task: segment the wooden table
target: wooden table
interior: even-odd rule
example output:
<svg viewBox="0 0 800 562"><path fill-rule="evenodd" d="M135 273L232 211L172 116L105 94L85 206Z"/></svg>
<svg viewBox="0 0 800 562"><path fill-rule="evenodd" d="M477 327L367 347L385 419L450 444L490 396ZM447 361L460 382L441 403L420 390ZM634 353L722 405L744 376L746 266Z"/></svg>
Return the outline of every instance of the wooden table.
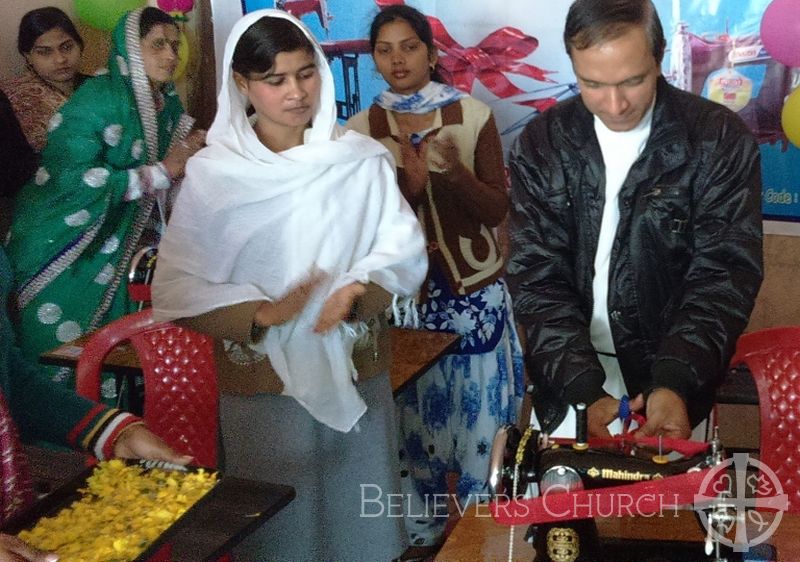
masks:
<svg viewBox="0 0 800 562"><path fill-rule="evenodd" d="M457 334L395 328L390 329L392 361L389 374L395 395L422 374L436 361L445 354L453 351L459 338ZM121 344L110 352L104 363L105 368L110 372L122 375L134 375L142 373L138 359L132 347L128 344ZM85 335L75 340L64 344L41 355L39 361L45 364L74 367L89 335Z"/></svg>
<svg viewBox="0 0 800 562"><path fill-rule="evenodd" d="M484 561L507 561L509 553L509 527L496 524L489 514L488 508L485 504L469 507L449 536L435 560L441 562ZM661 517L629 517L597 519L598 530L601 537L610 537L632 539L673 541L704 541L705 535L692 511L668 511ZM774 535L766 541L777 549L778 562L800 562L800 515L783 514L782 519ZM523 541L527 526L517 526L514 533L513 560L531 562L534 556L533 546ZM771 521L772 513L763 513L765 520Z"/></svg>
<svg viewBox="0 0 800 562"><path fill-rule="evenodd" d="M395 328L391 328L390 330L392 360L391 358L390 375L393 391L396 395L425 372L440 358L444 355L455 351L459 337L456 333L436 332Z"/></svg>

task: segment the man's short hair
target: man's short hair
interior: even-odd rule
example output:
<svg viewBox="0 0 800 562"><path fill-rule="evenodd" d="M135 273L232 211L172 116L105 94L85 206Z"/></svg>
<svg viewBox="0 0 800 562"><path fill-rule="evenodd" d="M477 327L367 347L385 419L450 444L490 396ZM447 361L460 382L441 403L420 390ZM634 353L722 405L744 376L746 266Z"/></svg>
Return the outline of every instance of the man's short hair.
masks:
<svg viewBox="0 0 800 562"><path fill-rule="evenodd" d="M657 64L661 64L665 47L663 28L655 8L650 0L576 0L570 7L565 24L564 41L567 53L571 58L573 50L581 50L619 38L629 30L631 26L643 26L650 44L652 52Z"/></svg>

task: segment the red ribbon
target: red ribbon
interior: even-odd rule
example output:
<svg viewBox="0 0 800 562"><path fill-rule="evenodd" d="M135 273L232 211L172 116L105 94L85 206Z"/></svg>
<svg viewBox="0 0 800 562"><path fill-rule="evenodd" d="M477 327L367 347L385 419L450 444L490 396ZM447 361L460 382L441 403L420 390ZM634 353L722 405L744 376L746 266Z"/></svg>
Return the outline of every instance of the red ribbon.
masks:
<svg viewBox="0 0 800 562"><path fill-rule="evenodd" d="M439 66L442 79L462 91L471 92L474 81L478 80L500 99L527 93L509 81L504 73L518 74L542 82L555 82L546 76L552 71L518 61L533 52L538 46L538 39L525 34L517 28L506 26L494 31L473 47L463 47L451 37L442 23L438 18L427 16L433 31L435 45L444 53L439 59ZM540 99L513 102L535 108L541 111L556 103L556 98L538 98Z"/></svg>
<svg viewBox="0 0 800 562"><path fill-rule="evenodd" d="M490 511L496 522L507 525L538 524L589 518L631 515L651 515L682 506L695 504L699 508L700 499L708 503L716 493L724 475L724 470L714 467L653 480L602 488L596 488L563 493L551 493L538 497L522 499L506 498L490 503ZM588 444L594 448L617 448L632 444L649 446L655 448L660 446L666 451L675 451L688 458L705 452L710 447L708 443L681 439L663 438L660 444L656 437L637 438L629 434L605 438L591 438ZM554 442L570 443L575 440L555 440Z"/></svg>
<svg viewBox="0 0 800 562"><path fill-rule="evenodd" d="M490 511L496 522L506 525L539 524L602 517L653 515L673 510L681 506L692 505L701 493L704 479L709 478L707 489L713 490L725 472L711 468L704 470L648 481L605 488L599 488L563 493L550 493L539 497L524 499L506 499L490 503ZM703 495L709 503L713 498Z"/></svg>
<svg viewBox="0 0 800 562"><path fill-rule="evenodd" d="M658 437L636 437L630 434L617 435L609 438L589 438L589 446L593 448L618 448L635 445L648 447L652 449L657 449L661 447L662 451L669 452L673 451L679 453L685 457L692 457L705 452L709 447L709 443L697 441L682 439L663 437L660 443ZM566 440L552 439L556 442L563 441L570 444L575 440Z"/></svg>

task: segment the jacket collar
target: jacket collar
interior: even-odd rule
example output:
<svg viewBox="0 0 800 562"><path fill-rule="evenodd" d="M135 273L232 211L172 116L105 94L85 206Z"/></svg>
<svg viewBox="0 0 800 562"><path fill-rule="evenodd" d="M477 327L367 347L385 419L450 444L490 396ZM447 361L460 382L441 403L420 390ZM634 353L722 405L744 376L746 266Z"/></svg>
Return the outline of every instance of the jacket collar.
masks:
<svg viewBox="0 0 800 562"><path fill-rule="evenodd" d="M680 112L680 103L677 97L681 93L674 87L669 85L661 75L657 81L656 97L650 136L643 152L642 156L660 153L661 157L656 156L661 162L663 169L672 169L684 163L688 157L688 134ZM584 104L579 95L572 98L574 105L567 108L563 131L559 136L587 161L602 161L602 157L594 129L593 115Z"/></svg>
<svg viewBox="0 0 800 562"><path fill-rule="evenodd" d="M653 114L653 121L650 138L646 150L654 149L667 142L686 146L688 139L688 133L682 123L682 117L679 113L678 103L676 99L677 89L667 83L662 76L658 78L656 101Z"/></svg>
<svg viewBox="0 0 800 562"><path fill-rule="evenodd" d="M635 166L631 169L629 181L651 183L664 174L684 165L689 158L690 147L688 128L681 110L683 106L679 97L685 94L674 87L669 85L663 77L659 77L657 91L650 136L642 154L642 158L646 158L645 166Z"/></svg>
<svg viewBox="0 0 800 562"><path fill-rule="evenodd" d="M652 146L660 146L664 141L685 143L687 139L686 131L679 124L680 120L674 100L675 93L674 88L667 83L662 75L657 80L657 87L651 134L646 151ZM593 116L578 94L574 99L575 104L573 110L569 112L565 122L565 130L576 133L563 136L577 150L584 149L589 143L596 142L596 136L594 132L594 125Z"/></svg>

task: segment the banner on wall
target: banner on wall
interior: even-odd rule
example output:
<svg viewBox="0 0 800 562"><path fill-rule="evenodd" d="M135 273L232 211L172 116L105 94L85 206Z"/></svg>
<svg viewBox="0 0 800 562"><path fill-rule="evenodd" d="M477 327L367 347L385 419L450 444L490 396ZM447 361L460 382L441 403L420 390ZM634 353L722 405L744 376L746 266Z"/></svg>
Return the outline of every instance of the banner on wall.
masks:
<svg viewBox="0 0 800 562"><path fill-rule="evenodd" d="M758 139L762 152L764 216L776 222L767 231L800 235L800 149L788 142L781 128L781 111L785 98L800 83L800 70L789 68L771 58L763 46L759 34L761 19L771 0L717 0L709 3L684 0L654 0L669 42L662 70L670 83L728 106L739 114ZM427 15L433 27L443 78L491 106L507 150L524 124L560 100L579 93L561 35L569 3L540 0L507 0L500 5L482 0L409 0L405 1ZM371 60L367 38L369 25L382 4L397 3L401 0L212 0L218 61L222 60L224 41L235 20L242 13L264 8L280 8L300 18L316 34L329 58L336 81L338 113L342 121L370 105L372 98L385 87Z"/></svg>

